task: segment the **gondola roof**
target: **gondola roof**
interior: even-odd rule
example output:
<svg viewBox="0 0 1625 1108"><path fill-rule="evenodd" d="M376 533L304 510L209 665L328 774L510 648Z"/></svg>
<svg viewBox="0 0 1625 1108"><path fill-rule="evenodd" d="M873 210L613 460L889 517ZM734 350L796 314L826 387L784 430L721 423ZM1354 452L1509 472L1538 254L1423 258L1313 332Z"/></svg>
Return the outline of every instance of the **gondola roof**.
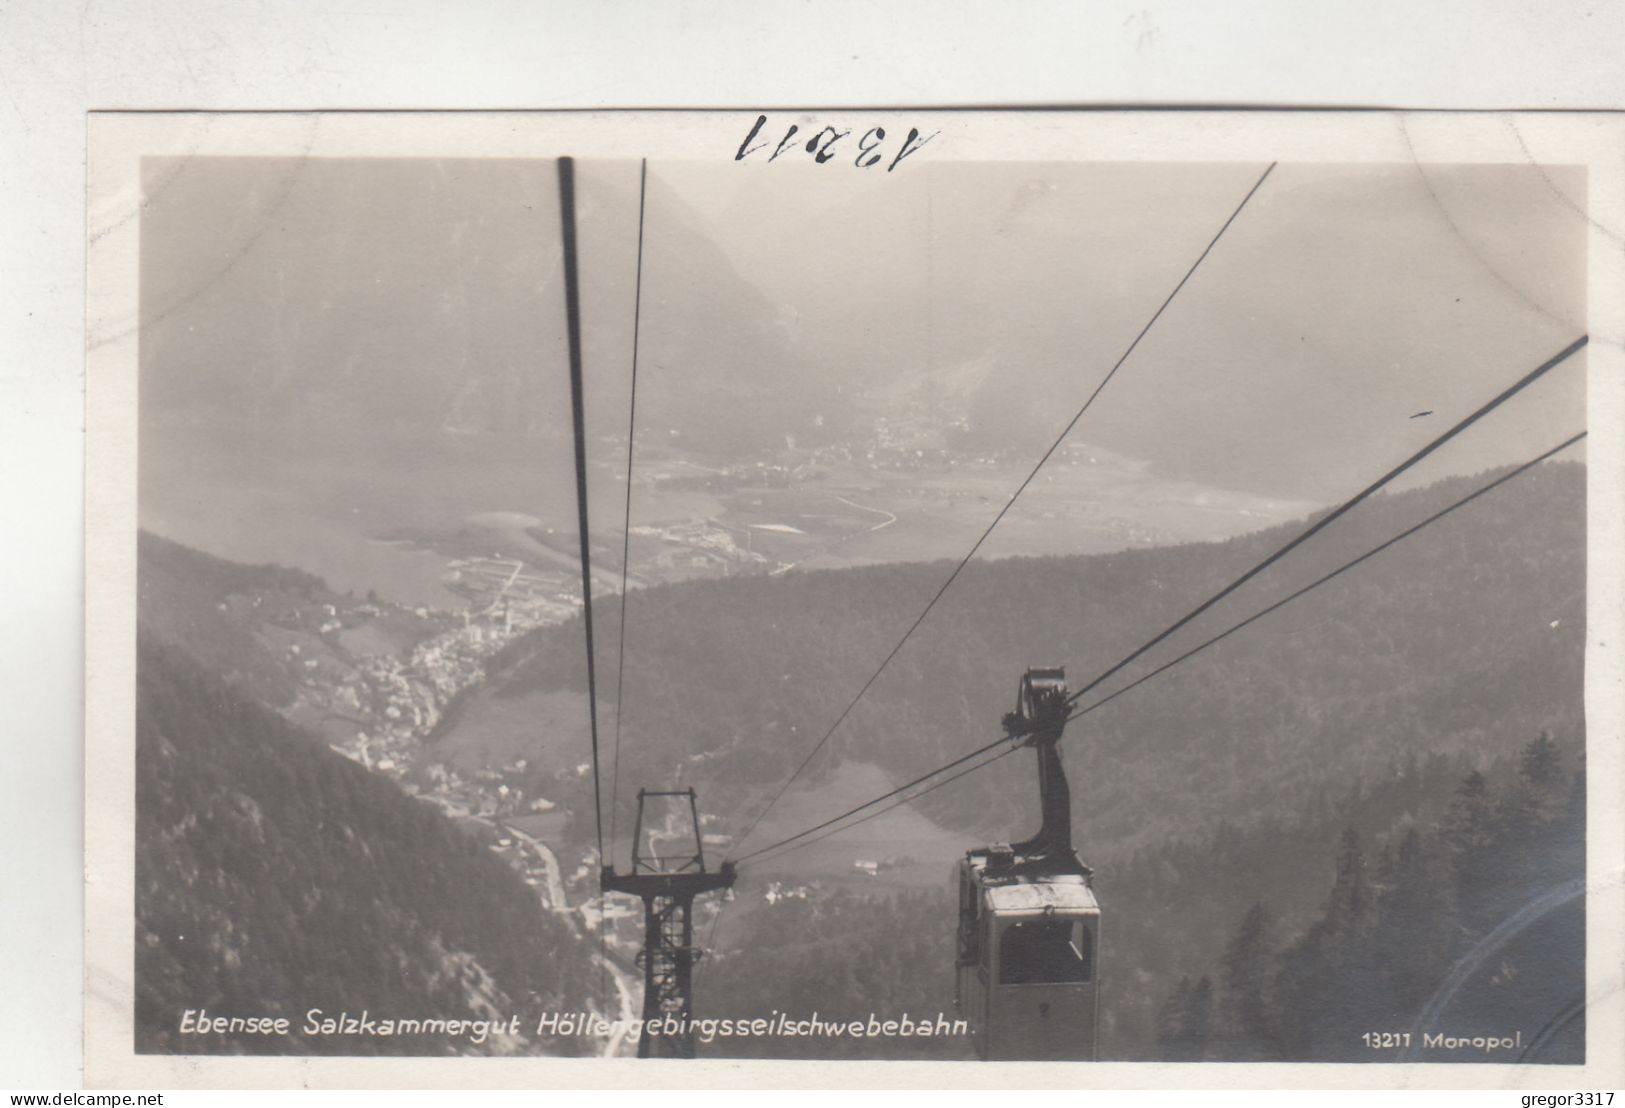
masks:
<svg viewBox="0 0 1625 1108"><path fill-rule="evenodd" d="M1023 876L1008 884L990 884L986 890L987 907L995 911L1036 911L1048 909L1064 910L1099 911L1099 905L1094 893L1082 877L1074 875L1059 875L1045 877Z"/></svg>

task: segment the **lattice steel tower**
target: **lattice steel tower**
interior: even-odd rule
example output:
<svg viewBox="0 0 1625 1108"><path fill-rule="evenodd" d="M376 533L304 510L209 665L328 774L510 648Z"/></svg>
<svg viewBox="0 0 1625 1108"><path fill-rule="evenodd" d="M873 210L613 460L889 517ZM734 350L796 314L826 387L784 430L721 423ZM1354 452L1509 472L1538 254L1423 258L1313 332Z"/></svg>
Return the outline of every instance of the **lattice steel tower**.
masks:
<svg viewBox="0 0 1625 1108"><path fill-rule="evenodd" d="M631 873L618 875L611 865L601 870L601 889L639 896L644 904L645 939L637 961L644 974L643 1029L638 1048L638 1057L694 1058L696 1047L692 1030L692 970L704 953L694 945L692 907L696 895L733 886L736 874L732 863L724 862L716 873L706 870L695 792L692 788L680 791L639 791L637 824L633 839ZM645 803L648 798L686 798L693 831L693 850L665 856L653 849L655 834L644 830ZM645 841L651 846L648 858L642 853ZM668 833L661 838L687 838Z"/></svg>

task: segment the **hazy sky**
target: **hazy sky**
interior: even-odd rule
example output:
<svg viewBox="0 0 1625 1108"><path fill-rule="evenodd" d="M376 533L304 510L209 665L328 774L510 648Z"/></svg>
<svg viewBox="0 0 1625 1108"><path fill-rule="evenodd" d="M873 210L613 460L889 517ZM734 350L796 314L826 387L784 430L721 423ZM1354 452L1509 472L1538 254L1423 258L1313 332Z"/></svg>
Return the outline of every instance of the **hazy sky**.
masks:
<svg viewBox="0 0 1625 1108"><path fill-rule="evenodd" d="M1263 171L1264 166L921 162L889 176L830 171L808 164L659 163L649 166L639 410L702 441L709 426L750 424L773 438L823 409L855 400L878 405L933 389L958 401L1013 448L1039 453L1098 382ZM1582 333L1585 297L1583 174L1558 167L1279 166L1075 431L1076 436L1215 483L1288 495L1335 496L1396 460ZM374 420L423 429L535 430L565 419L557 199L551 162L196 159L148 163L142 240L143 418L249 413L269 427L284 419ZM605 431L624 422L636 256L638 165L631 162L582 165L579 178L589 391L595 426ZM1428 478L1532 455L1583 425L1583 357L1417 475Z"/></svg>

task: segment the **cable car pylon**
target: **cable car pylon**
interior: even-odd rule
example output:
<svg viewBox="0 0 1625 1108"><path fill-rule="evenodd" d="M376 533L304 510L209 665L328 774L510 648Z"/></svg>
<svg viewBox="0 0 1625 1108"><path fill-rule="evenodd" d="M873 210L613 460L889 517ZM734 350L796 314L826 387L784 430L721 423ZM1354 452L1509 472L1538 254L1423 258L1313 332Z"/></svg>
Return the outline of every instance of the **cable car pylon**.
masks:
<svg viewBox="0 0 1625 1108"><path fill-rule="evenodd" d="M704 954L694 943L692 912L695 896L732 887L736 876L734 864L725 861L717 872L706 869L695 791L691 788L679 791L639 790L637 819L632 845L630 873L618 874L612 864L601 867L601 891L627 893L642 898L644 910L644 946L637 959L645 978L638 1057L695 1058L695 1038L693 1032L693 968ZM685 800L693 829L693 852L673 855L651 850L651 858L642 855L645 833L646 801L651 798Z"/></svg>

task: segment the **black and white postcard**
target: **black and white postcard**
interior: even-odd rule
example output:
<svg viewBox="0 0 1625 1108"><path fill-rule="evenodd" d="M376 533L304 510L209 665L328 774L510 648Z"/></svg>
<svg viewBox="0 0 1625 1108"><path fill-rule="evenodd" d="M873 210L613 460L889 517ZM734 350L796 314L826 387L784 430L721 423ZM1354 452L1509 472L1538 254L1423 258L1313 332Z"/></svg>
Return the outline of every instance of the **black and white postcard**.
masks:
<svg viewBox="0 0 1625 1108"><path fill-rule="evenodd" d="M843 111L98 115L89 126L87 1073L99 1085L632 1083L663 1059L660 1080L763 1084L792 1072L799 1084L887 1081L1092 1086L1208 1084L1226 1063L1255 1085L1617 1085L1622 1014L1621 484L1625 298L1625 125L1585 113Z"/></svg>

